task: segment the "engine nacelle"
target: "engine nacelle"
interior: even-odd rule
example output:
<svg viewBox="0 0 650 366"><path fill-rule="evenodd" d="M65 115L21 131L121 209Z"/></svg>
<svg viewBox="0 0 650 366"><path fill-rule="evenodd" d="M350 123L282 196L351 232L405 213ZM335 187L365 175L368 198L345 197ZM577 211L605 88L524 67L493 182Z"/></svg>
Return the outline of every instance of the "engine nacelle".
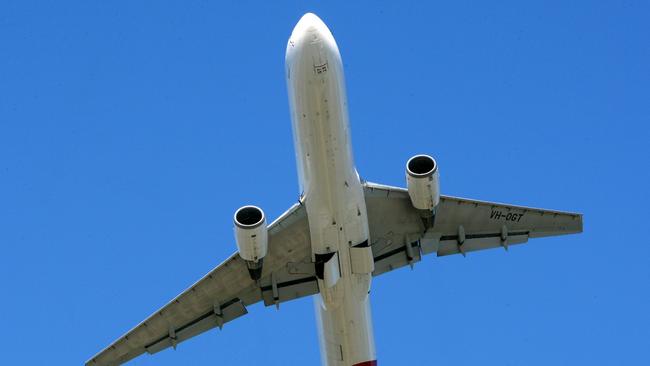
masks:
<svg viewBox="0 0 650 366"><path fill-rule="evenodd" d="M423 210L429 210L433 211L437 206L440 200L439 174L436 161L430 156L426 155L416 155L408 160L406 167L406 173L408 192L412 203L415 208Z"/></svg>
<svg viewBox="0 0 650 366"><path fill-rule="evenodd" d="M261 277L263 260L267 253L268 249L268 235L265 214L261 209L255 206L244 206L237 210L234 216L235 232L236 241L240 257L246 261L250 275L253 280L257 280Z"/></svg>

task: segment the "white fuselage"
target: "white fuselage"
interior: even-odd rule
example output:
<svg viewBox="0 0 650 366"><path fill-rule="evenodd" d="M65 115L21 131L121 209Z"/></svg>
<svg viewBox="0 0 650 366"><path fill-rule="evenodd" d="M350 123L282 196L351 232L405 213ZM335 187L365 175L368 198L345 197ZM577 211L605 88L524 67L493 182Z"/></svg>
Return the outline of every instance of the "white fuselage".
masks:
<svg viewBox="0 0 650 366"><path fill-rule="evenodd" d="M349 129L347 103L341 58L334 38L323 22L313 14L306 14L295 27L287 45L286 58L286 73L302 200L307 210L311 235L312 261L326 260L319 281L320 294L314 298L318 322L322 361L323 365L376 365L376 357L369 302L372 259L368 244L368 223L363 188L353 162Z"/></svg>

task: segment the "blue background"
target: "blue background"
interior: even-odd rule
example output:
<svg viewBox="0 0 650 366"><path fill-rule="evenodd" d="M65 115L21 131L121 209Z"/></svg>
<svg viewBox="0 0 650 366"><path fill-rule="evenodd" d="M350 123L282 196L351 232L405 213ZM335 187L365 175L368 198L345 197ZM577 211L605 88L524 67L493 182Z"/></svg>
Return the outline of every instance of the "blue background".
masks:
<svg viewBox="0 0 650 366"><path fill-rule="evenodd" d="M425 3L371 2L339 3L309 2L187 1L39 2L3 0L0 4L0 316L2 364L79 365L187 287L235 250L230 216L241 204L259 204L273 219L297 200L298 192L284 76L284 49L291 29L305 11L315 11L333 30L345 63L356 164L365 180L404 186L404 162L415 153L432 153L440 164L443 194L585 213L585 232L581 235L536 240L507 252L497 250L443 258L428 257L411 271L403 268L373 281L372 307L380 365L635 365L650 364L650 247L648 238L650 105L650 5L645 1L536 1ZM131 365L316 365L320 359L311 298L303 298L279 309L251 306L249 315L180 345L178 350L135 359Z"/></svg>

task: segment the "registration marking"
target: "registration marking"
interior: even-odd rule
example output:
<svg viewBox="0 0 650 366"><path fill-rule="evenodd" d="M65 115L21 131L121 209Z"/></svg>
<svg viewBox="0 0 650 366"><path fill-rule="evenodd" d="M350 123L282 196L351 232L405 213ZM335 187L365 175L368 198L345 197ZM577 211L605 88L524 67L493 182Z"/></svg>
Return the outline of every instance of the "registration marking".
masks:
<svg viewBox="0 0 650 366"><path fill-rule="evenodd" d="M497 220L501 220L515 222L520 222L520 221L524 215L523 213L516 213L508 212L506 213L500 210L492 210L490 215L490 219Z"/></svg>

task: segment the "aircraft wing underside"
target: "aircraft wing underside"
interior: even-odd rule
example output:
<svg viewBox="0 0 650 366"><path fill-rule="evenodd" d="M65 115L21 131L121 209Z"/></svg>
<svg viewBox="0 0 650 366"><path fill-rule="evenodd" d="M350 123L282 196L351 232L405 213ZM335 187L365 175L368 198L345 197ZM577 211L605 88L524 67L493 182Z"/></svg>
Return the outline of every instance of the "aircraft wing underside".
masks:
<svg viewBox="0 0 650 366"><path fill-rule="evenodd" d="M417 262L423 254L436 253L438 257L453 254L464 254L474 251L501 247L506 249L511 245L524 243L530 238L569 234L582 232L582 214L554 211L446 196L442 196L435 217L435 224L432 229L426 230L420 212L412 206L406 189L365 182L364 186L369 220L371 244L375 261L374 276Z"/></svg>
<svg viewBox="0 0 650 366"><path fill-rule="evenodd" d="M259 285L251 279L245 262L235 253L189 288L105 349L86 362L86 365L109 366L122 364L146 352L152 354L177 344L215 327L220 327L224 324L247 313L247 306L262 301L268 306L300 297L311 295L319 292L311 260L311 250L307 217L304 207L297 203L269 226L269 251L264 260L263 272Z"/></svg>
<svg viewBox="0 0 650 366"><path fill-rule="evenodd" d="M268 227L269 239L269 253L264 259L263 271L259 284L251 279L245 262L235 253L185 291L105 349L86 362L86 366L110 366L122 364L146 352L152 354L168 348L213 328L218 327L247 313L247 306L262 301L268 306L319 293L315 269L312 261L308 219L304 206L298 202ZM364 182L371 243L375 264L374 276L417 262L424 254L435 253L440 256L500 247L523 243L531 238L582 232L582 215L443 196L437 209L434 228L426 230L420 211L413 207L406 189Z"/></svg>

